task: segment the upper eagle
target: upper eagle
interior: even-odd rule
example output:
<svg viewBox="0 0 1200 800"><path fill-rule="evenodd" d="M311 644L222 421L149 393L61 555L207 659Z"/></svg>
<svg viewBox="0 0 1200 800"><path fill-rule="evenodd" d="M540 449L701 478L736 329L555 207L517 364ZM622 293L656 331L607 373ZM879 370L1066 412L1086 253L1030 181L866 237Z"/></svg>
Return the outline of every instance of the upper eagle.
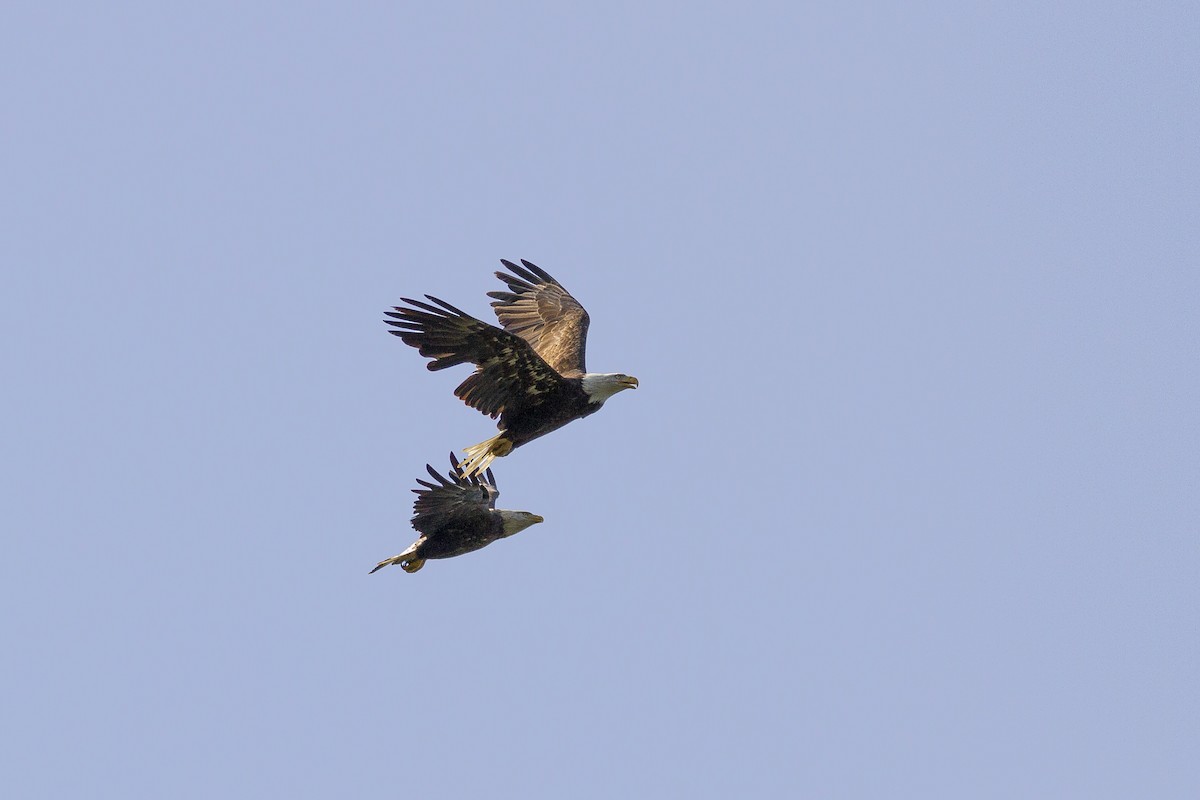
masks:
<svg viewBox="0 0 1200 800"><path fill-rule="evenodd" d="M428 303L402 297L407 306L396 306L385 321L397 329L389 331L430 359L427 369L438 370L468 362L477 367L457 388L454 394L470 406L499 421L497 436L465 449L464 472L470 476L486 468L497 457L506 456L517 447L598 410L606 399L620 390L638 387L637 379L621 373L587 373L585 366L585 349L589 318L587 312L550 274L526 260L519 266L502 258L501 262L511 273L495 272L509 290L488 292L503 329L487 324L435 297L426 294Z"/></svg>
<svg viewBox="0 0 1200 800"><path fill-rule="evenodd" d="M491 469L483 476L466 476L452 452L450 458L452 469L447 479L427 464L427 470L437 483L416 479L425 488L412 490L417 494L411 524L420 534L418 540L402 553L379 562L371 573L385 566L397 564L410 573L421 569L427 559L449 558L483 548L498 539L510 536L534 524L544 521L542 516L522 511L495 510L495 503L499 495Z"/></svg>

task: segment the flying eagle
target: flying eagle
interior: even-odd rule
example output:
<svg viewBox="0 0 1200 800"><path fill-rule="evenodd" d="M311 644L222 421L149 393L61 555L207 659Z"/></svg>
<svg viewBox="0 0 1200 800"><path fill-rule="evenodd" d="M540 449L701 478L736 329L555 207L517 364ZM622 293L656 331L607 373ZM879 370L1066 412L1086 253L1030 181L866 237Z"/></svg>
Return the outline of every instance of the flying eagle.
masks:
<svg viewBox="0 0 1200 800"><path fill-rule="evenodd" d="M399 564L406 572L415 572L421 569L427 559L450 558L480 549L499 539L513 535L534 524L544 522L543 517L524 511L495 510L495 503L499 495L491 469L483 477L466 475L452 452L450 458L452 469L446 479L427 463L427 470L437 483L416 479L425 488L413 490L418 496L414 504L414 516L410 522L420 535L417 541L402 553L379 562L371 573L389 565Z"/></svg>
<svg viewBox="0 0 1200 800"><path fill-rule="evenodd" d="M396 306L386 322L398 329L389 331L432 360L427 366L432 372L468 362L477 367L454 391L465 403L498 421L498 435L465 449L464 471L475 476L495 459L528 442L599 410L606 399L621 390L638 387L638 379L621 373L587 373L585 367L585 347L589 318L587 312L551 275L527 260L519 266L502 258L501 263L513 273L495 272L510 290L488 292L503 330L481 321L435 297L425 294L429 303L402 297L407 306Z"/></svg>

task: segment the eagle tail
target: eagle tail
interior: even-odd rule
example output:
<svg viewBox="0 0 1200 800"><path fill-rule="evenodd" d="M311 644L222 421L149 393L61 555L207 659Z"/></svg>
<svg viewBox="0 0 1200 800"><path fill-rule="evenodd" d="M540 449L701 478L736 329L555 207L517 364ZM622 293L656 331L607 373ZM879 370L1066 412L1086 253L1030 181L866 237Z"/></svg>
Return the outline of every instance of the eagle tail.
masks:
<svg viewBox="0 0 1200 800"><path fill-rule="evenodd" d="M512 442L503 431L495 436L482 442L464 449L465 458L461 464L462 474L467 478L481 473L488 468L495 458L506 456L515 448Z"/></svg>
<svg viewBox="0 0 1200 800"><path fill-rule="evenodd" d="M418 571L425 564L425 559L419 558L413 558L416 552L423 539L415 543L402 553L379 562L368 574L372 574L385 566L396 565L400 565L405 571L410 573Z"/></svg>

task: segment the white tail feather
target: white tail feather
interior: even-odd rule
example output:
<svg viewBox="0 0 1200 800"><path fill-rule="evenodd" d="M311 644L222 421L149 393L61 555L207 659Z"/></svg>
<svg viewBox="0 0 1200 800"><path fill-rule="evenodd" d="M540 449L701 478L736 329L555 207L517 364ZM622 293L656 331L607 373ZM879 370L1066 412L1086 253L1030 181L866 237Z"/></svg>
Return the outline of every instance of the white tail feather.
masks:
<svg viewBox="0 0 1200 800"><path fill-rule="evenodd" d="M505 433L501 432L492 438L463 449L465 458L461 463L461 468L464 475L468 477L481 473L486 470L495 458L507 455L512 449L511 442L505 437Z"/></svg>
<svg viewBox="0 0 1200 800"><path fill-rule="evenodd" d="M377 564L375 568L371 570L369 574L373 573L386 566L395 565L399 565L404 566L404 562L409 561L415 554L420 544L424 541L424 537L422 537L402 553L382 561Z"/></svg>

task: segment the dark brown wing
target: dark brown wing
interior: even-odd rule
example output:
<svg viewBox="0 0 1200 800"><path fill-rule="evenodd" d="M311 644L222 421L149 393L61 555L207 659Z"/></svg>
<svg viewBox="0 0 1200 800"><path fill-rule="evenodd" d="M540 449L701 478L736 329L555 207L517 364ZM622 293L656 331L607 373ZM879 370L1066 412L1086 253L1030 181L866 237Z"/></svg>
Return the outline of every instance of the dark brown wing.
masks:
<svg viewBox="0 0 1200 800"><path fill-rule="evenodd" d="M405 298L401 300L413 307L396 306L385 321L399 330L389 331L433 360L427 365L429 370L436 371L464 363L476 364L477 370L455 389L455 396L494 419L507 408L521 406L541 396L552 394L562 386L563 378L535 352L529 343L520 337L483 322L434 297L425 295L435 305Z"/></svg>
<svg viewBox="0 0 1200 800"><path fill-rule="evenodd" d="M464 477L458 461L452 452L450 456L452 470L445 478L427 463L427 471L437 483L416 479L425 488L412 490L418 495L414 507L413 527L422 534L432 535L451 524L460 529L486 525L499 494L490 469L486 472L486 477L480 476Z"/></svg>
<svg viewBox="0 0 1200 800"><path fill-rule="evenodd" d="M510 291L494 291L487 294L496 300L492 305L503 328L527 341L549 365L563 375L575 377L585 372L585 357L586 335L590 320L584 308L549 274L529 261L522 260L522 267L502 259L501 263L513 273L495 272L496 276L507 284Z"/></svg>

